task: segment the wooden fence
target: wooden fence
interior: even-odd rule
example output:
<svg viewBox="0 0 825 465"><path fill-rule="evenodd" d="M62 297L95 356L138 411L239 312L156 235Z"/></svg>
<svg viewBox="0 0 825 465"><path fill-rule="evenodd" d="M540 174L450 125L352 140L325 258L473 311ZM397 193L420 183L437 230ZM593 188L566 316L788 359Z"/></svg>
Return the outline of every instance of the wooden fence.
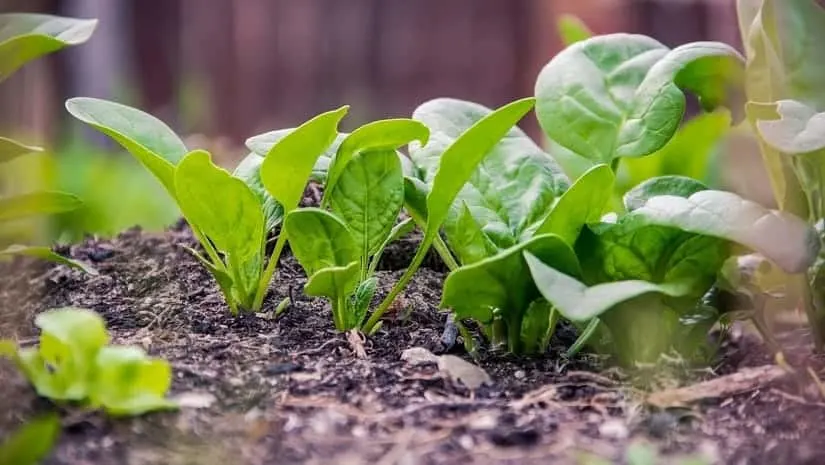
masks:
<svg viewBox="0 0 825 465"><path fill-rule="evenodd" d="M409 115L418 102L442 95L470 99L493 107L532 93L536 73L561 47L554 31L557 15L566 11L580 16L598 33L626 31L647 33L670 45L703 38L738 44L733 0L207 0L10 0L1 4L4 10L41 11L102 19L99 29L90 43L33 65L0 87L0 124L17 126L57 136L64 97L82 94L120 100L139 106L169 121L181 131L223 136L237 144L252 133L293 125L321 111L346 103L353 106L347 124L352 126L372 118Z"/></svg>

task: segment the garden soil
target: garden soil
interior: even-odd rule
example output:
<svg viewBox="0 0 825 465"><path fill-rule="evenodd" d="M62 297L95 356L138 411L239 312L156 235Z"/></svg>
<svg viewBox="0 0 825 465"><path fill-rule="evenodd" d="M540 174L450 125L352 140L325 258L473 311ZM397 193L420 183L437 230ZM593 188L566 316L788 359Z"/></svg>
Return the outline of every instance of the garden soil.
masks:
<svg viewBox="0 0 825 465"><path fill-rule="evenodd" d="M186 405L179 411L115 420L74 407L60 407L64 429L49 464L152 465L366 464L381 465L453 464L578 464L623 463L628 450L659 448L663 456L652 463L825 464L825 401L807 370L813 348L799 329L784 334L787 360L797 374L749 381L743 386L677 408L650 407L644 392L632 388L625 375L590 355L567 360L562 354L576 335L562 327L545 357L521 358L481 349L473 359L445 328L446 315L437 309L445 272L434 256L427 261L377 334L370 338L334 332L328 305L301 295L305 277L295 260L286 253L262 314L232 317L213 281L183 247L196 245L188 229L181 224L159 235L130 230L109 241L92 238L59 252L93 264L101 273L94 277L60 266L20 260L0 266L0 335L28 344L37 343L33 316L49 308L75 306L93 309L105 318L115 343L138 345L172 363L174 378L172 393ZM722 380L754 368L770 366L774 359L750 333L733 332L722 344L719 360L707 371L685 370L689 385L712 379ZM40 413L58 408L39 398L9 362L0 360L0 436L6 437L14 428ZM458 356L485 369L493 382L471 390L430 363L412 364L401 357L411 347ZM380 274L384 294L410 260L416 244L414 236L388 249ZM272 311L285 296L293 298L285 313L274 319ZM680 462L686 455L715 457L715 462ZM657 389L672 389L664 380Z"/></svg>

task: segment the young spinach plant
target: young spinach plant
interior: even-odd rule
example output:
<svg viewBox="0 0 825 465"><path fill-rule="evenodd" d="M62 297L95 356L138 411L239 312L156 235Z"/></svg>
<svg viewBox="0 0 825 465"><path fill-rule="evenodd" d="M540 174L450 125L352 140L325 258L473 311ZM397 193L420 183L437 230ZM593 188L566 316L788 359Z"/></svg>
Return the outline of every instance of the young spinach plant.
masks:
<svg viewBox="0 0 825 465"><path fill-rule="evenodd" d="M82 44L88 40L96 27L97 20L86 20L39 14L13 13L0 15L0 83L28 62L69 46ZM0 225L35 215L47 215L77 210L83 203L75 196L67 193L50 191L42 191L0 198ZM1 236L0 239L0 255L0 260L20 255L30 256L76 268L91 274L97 274L94 269L83 263L57 254L48 247L40 246L8 245ZM5 137L0 137L0 164L7 163L20 156L41 152L41 148L27 145Z"/></svg>
<svg viewBox="0 0 825 465"><path fill-rule="evenodd" d="M241 176L234 176L214 164L209 153L202 150L189 151L175 133L161 121L143 112L117 103L91 98L75 98L67 101L66 107L73 116L110 136L139 160L161 183L176 202L206 254L189 249L213 276L223 293L231 312L236 315L241 309L256 312L262 308L265 296L287 240L287 234L281 231L267 262L266 234L281 222L284 215L297 208L316 162L337 136L337 125L349 109L344 107L318 115L282 137L256 165L254 158L242 165Z"/></svg>
<svg viewBox="0 0 825 465"><path fill-rule="evenodd" d="M401 154L396 150L414 140L426 145L430 131L421 123L407 119L394 119L372 122L357 129L343 139L326 172L324 194L319 208L305 208L294 210L287 215L284 225L285 234L290 237L290 248L309 278L304 290L308 295L327 297L331 303L334 322L337 329L343 331L361 327L376 289L377 280L374 275L383 250L392 242L410 231L414 225L410 219L395 224L404 201L404 187Z"/></svg>
<svg viewBox="0 0 825 465"><path fill-rule="evenodd" d="M34 387L39 395L56 402L75 402L91 408L101 408L111 415L137 415L157 410L173 409L177 407L175 403L165 397L172 381L171 368L166 361L149 357L138 347L108 345L109 337L102 318L93 311L76 308L61 308L46 311L36 316L35 324L41 331L39 347L17 347L13 341L0 341L0 354L10 357Z"/></svg>

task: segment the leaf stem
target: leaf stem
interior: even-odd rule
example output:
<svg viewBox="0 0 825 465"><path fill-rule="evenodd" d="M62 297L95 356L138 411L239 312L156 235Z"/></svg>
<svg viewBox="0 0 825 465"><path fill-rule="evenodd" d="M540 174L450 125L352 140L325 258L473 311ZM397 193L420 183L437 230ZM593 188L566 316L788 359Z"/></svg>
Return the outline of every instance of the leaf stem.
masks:
<svg viewBox="0 0 825 465"><path fill-rule="evenodd" d="M282 229L277 240L272 254L269 259L269 261L259 282L252 310L256 312L260 311L270 282L275 272L279 260L286 242L286 232Z"/></svg>
<svg viewBox="0 0 825 465"><path fill-rule="evenodd" d="M448 247L439 234L434 238L433 246L440 256L445 263L447 267L450 271L454 271L460 267L456 260L453 256Z"/></svg>
<svg viewBox="0 0 825 465"><path fill-rule="evenodd" d="M386 312L401 292L407 285L423 261L433 241L432 237L428 238L426 233L425 236L411 263L407 268L402 276L393 287L390 292L380 304L378 308L373 312L363 328L364 334L371 334L372 329Z"/></svg>

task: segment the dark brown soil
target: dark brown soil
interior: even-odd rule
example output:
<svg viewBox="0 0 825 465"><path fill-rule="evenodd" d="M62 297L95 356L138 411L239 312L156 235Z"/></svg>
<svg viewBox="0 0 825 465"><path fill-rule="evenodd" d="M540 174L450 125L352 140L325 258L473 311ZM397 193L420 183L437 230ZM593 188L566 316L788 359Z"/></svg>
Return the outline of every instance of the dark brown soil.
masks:
<svg viewBox="0 0 825 465"><path fill-rule="evenodd" d="M94 277L58 266L19 262L0 266L0 336L34 342L33 316L46 309L65 306L90 307L104 316L116 343L137 344L170 361L174 369L173 395L211 394L216 400L208 406L120 421L63 407L64 432L49 464L175 465L248 464L577 464L622 463L628 446L647 440L664 452L660 463L678 463L678 455L703 454L713 459L701 463L758 464L825 464L825 405L808 380L756 385L743 394L717 399L689 410L656 412L643 407L640 394L621 382L621 373L602 369L595 358L566 359L560 355L573 336L562 330L547 356L521 359L482 350L476 362L490 374L495 384L473 391L442 376L434 365L410 366L399 357L406 348L420 346L441 354L448 350L469 360L461 344L448 345L441 339L446 315L436 310L444 274L435 257L419 272L379 334L363 343L367 357L358 357L347 337L334 331L326 303L302 296L303 272L291 257L285 256L265 308L269 312L287 294L295 300L283 316L275 321L266 314L231 317L211 279L181 246L195 244L188 230L179 226L160 236L131 230L110 241L90 239L63 252L95 264L101 275ZM35 413L56 408L39 399L8 363L0 361L0 434L4 436ZM772 357L751 336L733 336L726 341L715 373L722 374L772 363ZM381 276L384 287L392 284L415 248L407 241L388 251ZM785 334L791 365L810 362L811 348L804 333ZM694 373L696 379L717 375Z"/></svg>

